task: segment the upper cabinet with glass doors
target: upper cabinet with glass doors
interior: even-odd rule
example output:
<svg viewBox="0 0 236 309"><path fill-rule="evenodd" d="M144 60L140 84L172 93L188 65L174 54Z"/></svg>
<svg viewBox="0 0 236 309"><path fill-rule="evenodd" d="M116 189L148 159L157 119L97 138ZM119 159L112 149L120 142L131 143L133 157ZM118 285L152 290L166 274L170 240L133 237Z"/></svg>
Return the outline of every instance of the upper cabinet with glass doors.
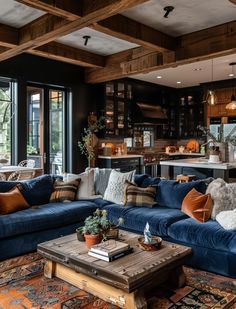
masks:
<svg viewBox="0 0 236 309"><path fill-rule="evenodd" d="M130 105L132 98L132 85L125 81L114 81L112 82L107 82L105 85L105 109L106 125L105 134L106 136L121 137L126 137L132 135L132 127L130 119Z"/></svg>

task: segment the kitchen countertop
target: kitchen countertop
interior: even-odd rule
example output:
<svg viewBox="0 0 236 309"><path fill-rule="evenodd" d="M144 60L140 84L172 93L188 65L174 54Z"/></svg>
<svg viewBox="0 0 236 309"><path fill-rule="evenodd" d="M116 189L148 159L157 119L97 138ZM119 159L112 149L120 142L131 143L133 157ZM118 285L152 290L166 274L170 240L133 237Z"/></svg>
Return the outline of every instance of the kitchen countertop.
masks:
<svg viewBox="0 0 236 309"><path fill-rule="evenodd" d="M208 160L203 158L198 158L200 159L191 158L193 159L186 159L172 160L160 161L160 165L166 166L170 166L189 167L202 168L213 169L217 169L226 170L235 169L236 167L236 162L234 163L208 163Z"/></svg>
<svg viewBox="0 0 236 309"><path fill-rule="evenodd" d="M115 155L107 156L99 155L98 158L105 159L115 159L130 158L143 157L143 155L132 154L128 154L126 155Z"/></svg>
<svg viewBox="0 0 236 309"><path fill-rule="evenodd" d="M162 153L170 156L182 155L185 156L205 156L205 155L200 153L188 152L180 153L182 152L176 152L170 153L164 152Z"/></svg>

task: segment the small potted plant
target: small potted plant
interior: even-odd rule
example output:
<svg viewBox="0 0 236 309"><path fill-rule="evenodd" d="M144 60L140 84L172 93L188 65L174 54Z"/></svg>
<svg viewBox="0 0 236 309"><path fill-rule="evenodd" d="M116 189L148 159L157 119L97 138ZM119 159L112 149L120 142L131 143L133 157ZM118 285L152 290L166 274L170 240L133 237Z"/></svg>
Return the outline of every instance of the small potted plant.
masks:
<svg viewBox="0 0 236 309"><path fill-rule="evenodd" d="M87 247L90 248L94 245L100 243L101 239L100 226L100 219L99 215L95 212L92 216L87 217L84 222L84 225L82 230L84 235Z"/></svg>
<svg viewBox="0 0 236 309"><path fill-rule="evenodd" d="M100 221L101 222L103 237L104 240L111 239L118 239L119 233L119 226L123 224L124 223L124 219L120 217L116 224L113 220L109 220L107 217L107 212L106 210L102 210L101 214L102 214Z"/></svg>

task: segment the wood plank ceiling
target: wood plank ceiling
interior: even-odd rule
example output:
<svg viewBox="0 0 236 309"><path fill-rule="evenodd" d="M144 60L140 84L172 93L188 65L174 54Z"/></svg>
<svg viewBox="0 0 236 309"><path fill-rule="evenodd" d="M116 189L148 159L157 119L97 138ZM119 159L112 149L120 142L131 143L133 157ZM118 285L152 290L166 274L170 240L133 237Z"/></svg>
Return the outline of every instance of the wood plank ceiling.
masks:
<svg viewBox="0 0 236 309"><path fill-rule="evenodd" d="M15 28L0 23L0 62L25 52L45 57L80 65L86 67L85 78L88 83L96 83L115 79L175 66L235 53L236 49L236 21L229 22L224 24L177 37L173 37L120 14L128 9L148 1L148 0L66 0L16 0L23 4L44 11L46 14L20 28ZM64 36L85 27L89 27L98 31L129 42L134 43L140 46L107 56L103 56L54 41ZM231 0L235 4L235 0Z"/></svg>

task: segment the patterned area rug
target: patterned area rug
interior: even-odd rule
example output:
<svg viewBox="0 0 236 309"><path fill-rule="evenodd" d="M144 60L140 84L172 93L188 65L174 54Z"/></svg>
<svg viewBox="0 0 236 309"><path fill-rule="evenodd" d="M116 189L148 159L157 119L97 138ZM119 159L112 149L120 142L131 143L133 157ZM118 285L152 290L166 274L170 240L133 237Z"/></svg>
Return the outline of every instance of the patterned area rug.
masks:
<svg viewBox="0 0 236 309"><path fill-rule="evenodd" d="M86 309L91 309L95 308L102 309L118 309L115 305L109 304L100 299L61 280L56 278L48 279L43 276L43 271L44 261L39 254L35 253L30 254L0 262L0 309L77 309L81 308ZM229 308L236 309L236 280L185 267L184 270L186 274L187 278L186 286L183 288L172 290L164 286L152 290L147 296L148 300L148 308L153 309L173 309L180 308L185 309L189 308L194 309L227 309Z"/></svg>

